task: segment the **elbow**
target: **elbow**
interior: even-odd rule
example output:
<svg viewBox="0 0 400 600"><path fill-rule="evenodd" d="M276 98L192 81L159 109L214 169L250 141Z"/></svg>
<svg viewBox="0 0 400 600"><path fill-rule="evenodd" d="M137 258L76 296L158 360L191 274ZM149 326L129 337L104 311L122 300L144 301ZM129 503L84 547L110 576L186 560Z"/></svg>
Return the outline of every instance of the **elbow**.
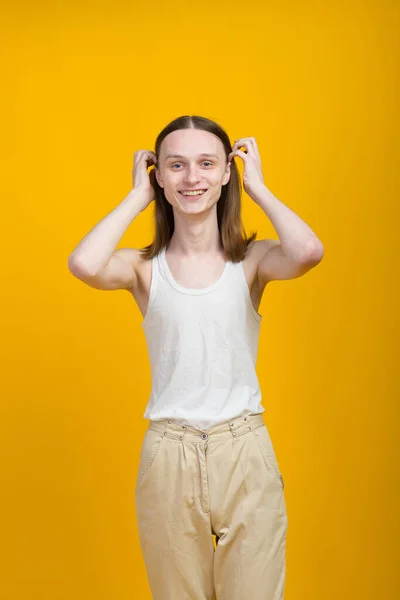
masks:
<svg viewBox="0 0 400 600"><path fill-rule="evenodd" d="M321 261L324 256L324 247L322 243L318 240L317 241L313 240L307 247L306 251L304 252L303 263L316 265Z"/></svg>
<svg viewBox="0 0 400 600"><path fill-rule="evenodd" d="M68 258L68 268L72 275L80 279L84 277L91 277L92 275L87 267L85 267L72 253Z"/></svg>

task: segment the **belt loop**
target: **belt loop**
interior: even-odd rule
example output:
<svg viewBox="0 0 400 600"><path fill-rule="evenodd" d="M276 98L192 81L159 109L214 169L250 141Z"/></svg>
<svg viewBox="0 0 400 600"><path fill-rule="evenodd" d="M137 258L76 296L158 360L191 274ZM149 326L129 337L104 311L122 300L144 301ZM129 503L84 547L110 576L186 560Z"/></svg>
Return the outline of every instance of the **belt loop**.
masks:
<svg viewBox="0 0 400 600"><path fill-rule="evenodd" d="M186 433L187 429L188 428L184 425L179 426L182 428L182 433L179 438L181 442L182 441L183 441L185 433Z"/></svg>
<svg viewBox="0 0 400 600"><path fill-rule="evenodd" d="M245 415L244 420L246 428L245 426L245 429L249 431L253 429L253 423L254 421L252 413Z"/></svg>
<svg viewBox="0 0 400 600"><path fill-rule="evenodd" d="M179 440L182 442L187 429L187 426L176 423L169 419L165 421L164 433L162 434L165 436L167 432L168 424L174 424L175 427L179 427L182 431L182 433L178 431L174 432L173 438L176 439L175 435L179 436Z"/></svg>
<svg viewBox="0 0 400 600"><path fill-rule="evenodd" d="M253 429L253 423L252 414L248 414L243 416L234 418L234 419L228 422L229 427L233 436L241 435ZM239 429L238 433L234 430Z"/></svg>
<svg viewBox="0 0 400 600"><path fill-rule="evenodd" d="M235 424L235 420L233 420L228 422L228 425L231 431L232 435L232 436L236 437L236 433L233 429Z"/></svg>
<svg viewBox="0 0 400 600"><path fill-rule="evenodd" d="M164 425L164 429L162 433L163 437L166 436L167 430L167 426L168 422L169 421L165 420Z"/></svg>

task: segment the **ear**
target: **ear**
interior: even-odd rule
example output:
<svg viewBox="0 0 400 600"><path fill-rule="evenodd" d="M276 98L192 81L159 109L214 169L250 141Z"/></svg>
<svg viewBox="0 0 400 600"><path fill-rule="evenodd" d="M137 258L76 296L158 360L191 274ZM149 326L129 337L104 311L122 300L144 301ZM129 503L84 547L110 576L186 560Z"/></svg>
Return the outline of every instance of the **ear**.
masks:
<svg viewBox="0 0 400 600"><path fill-rule="evenodd" d="M228 162L226 167L222 182L222 185L226 185L229 182L230 178L230 168L231 164L232 163Z"/></svg>
<svg viewBox="0 0 400 600"><path fill-rule="evenodd" d="M162 189L164 187L161 176L159 170L157 166L156 165L154 169L157 182Z"/></svg>

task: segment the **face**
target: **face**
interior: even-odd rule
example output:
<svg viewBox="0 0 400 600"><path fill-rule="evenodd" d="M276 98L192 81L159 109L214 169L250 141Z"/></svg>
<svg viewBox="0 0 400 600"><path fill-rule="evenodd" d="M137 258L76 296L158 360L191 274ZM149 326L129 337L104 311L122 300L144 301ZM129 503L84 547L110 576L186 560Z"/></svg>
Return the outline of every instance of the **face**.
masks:
<svg viewBox="0 0 400 600"><path fill-rule="evenodd" d="M211 207L219 200L222 186L229 181L230 169L222 142L218 137L206 131L194 129L185 129L172 132L162 142L155 172L159 185L163 188L165 196L171 205L184 212L199 212ZM184 192L188 192L201 189L201 195L185 195Z"/></svg>

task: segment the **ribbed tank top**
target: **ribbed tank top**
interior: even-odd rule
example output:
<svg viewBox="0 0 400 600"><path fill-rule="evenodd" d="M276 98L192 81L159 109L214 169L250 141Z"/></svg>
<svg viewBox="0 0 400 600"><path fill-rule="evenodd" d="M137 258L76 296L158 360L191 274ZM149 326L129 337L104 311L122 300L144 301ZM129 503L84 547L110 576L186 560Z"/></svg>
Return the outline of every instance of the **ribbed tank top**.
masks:
<svg viewBox="0 0 400 600"><path fill-rule="evenodd" d="M235 417L264 412L265 408L260 404L261 394L256 369L259 336L262 317L253 307L242 262L227 261L223 272L219 279L208 287L197 289L184 287L175 281L168 266L165 247L152 261L152 271L148 307L142 323L150 359L152 386L144 417L150 420L172 419L181 424L205 430L216 424L228 421Z"/></svg>

